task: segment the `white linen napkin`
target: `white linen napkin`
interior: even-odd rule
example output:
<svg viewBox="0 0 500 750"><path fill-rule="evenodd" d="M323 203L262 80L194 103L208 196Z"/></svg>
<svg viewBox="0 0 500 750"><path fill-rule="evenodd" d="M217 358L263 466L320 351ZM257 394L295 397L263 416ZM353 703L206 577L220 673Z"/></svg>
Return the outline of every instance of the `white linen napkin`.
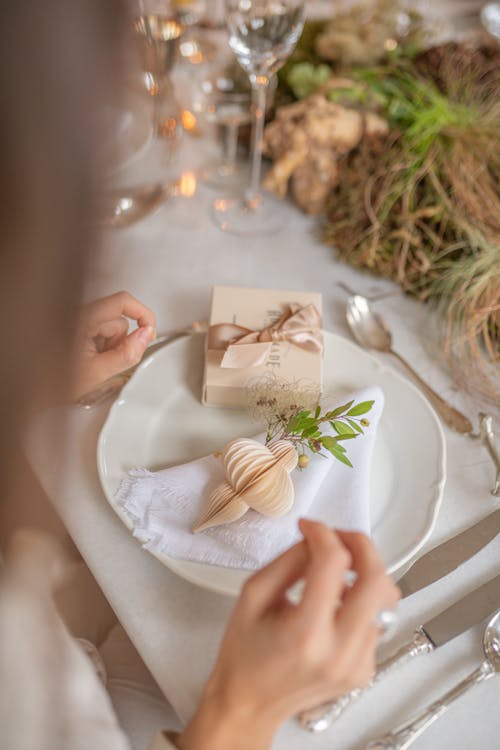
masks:
<svg viewBox="0 0 500 750"><path fill-rule="evenodd" d="M328 453L326 457L312 455L309 466L302 471L295 469L291 474L295 491L294 505L286 515L278 518L266 517L251 509L239 520L194 534L191 530L213 490L225 479L222 461L212 455L153 473L144 468L132 470L122 482L115 498L116 504L123 508L133 523L133 533L149 550L177 558L243 569L257 569L300 539L297 523L301 517L308 517L345 530L370 532L369 497L371 463L377 425L383 408L383 394L379 387L368 387L344 398L339 403L345 403L353 398L357 401L375 400L368 417L370 424L358 438L343 443L354 468L344 465Z"/></svg>

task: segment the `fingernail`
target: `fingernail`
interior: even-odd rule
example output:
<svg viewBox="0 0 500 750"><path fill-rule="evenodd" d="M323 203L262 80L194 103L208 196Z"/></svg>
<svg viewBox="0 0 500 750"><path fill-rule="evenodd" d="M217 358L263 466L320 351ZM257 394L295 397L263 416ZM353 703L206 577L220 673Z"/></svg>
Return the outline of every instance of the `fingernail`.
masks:
<svg viewBox="0 0 500 750"><path fill-rule="evenodd" d="M147 343L153 340L154 334L154 328L151 326L147 326L139 329L138 338L145 343Z"/></svg>

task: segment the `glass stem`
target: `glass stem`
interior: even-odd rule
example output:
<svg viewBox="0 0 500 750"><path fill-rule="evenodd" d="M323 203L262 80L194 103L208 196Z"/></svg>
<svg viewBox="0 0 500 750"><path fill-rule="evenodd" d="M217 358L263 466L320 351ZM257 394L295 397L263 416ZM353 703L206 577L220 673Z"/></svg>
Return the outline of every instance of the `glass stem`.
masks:
<svg viewBox="0 0 500 750"><path fill-rule="evenodd" d="M222 173L225 175L230 175L234 173L236 160L238 141L238 129L239 131L238 123L234 121L230 121L227 126L226 131L226 136L224 160L222 166Z"/></svg>
<svg viewBox="0 0 500 750"><path fill-rule="evenodd" d="M246 202L249 208L256 208L261 201L260 188L260 182L262 158L263 133L264 129L267 89L270 79L266 76L251 76L252 91L254 112L254 125L252 134L251 157L251 171L250 184L246 194Z"/></svg>

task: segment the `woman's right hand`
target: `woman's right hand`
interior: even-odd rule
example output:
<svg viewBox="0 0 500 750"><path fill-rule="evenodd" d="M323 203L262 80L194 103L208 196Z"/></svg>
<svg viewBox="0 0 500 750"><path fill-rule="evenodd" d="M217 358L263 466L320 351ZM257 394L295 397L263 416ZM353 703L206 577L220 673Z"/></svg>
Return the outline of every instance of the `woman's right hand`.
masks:
<svg viewBox="0 0 500 750"><path fill-rule="evenodd" d="M100 385L109 378L139 363L148 345L155 338L155 317L153 312L128 292L122 291L87 304L80 310L80 319L76 339L74 393L77 398ZM137 322L137 328L129 333L129 321Z"/></svg>
<svg viewBox="0 0 500 750"><path fill-rule="evenodd" d="M388 576L373 543L364 534L335 532L320 523L302 520L299 525L304 539L251 577L245 585L228 625L215 668L206 686L197 713L177 741L180 750L264 750L269 747L276 730L285 719L311 706L333 699L355 687L365 686L373 675L375 668L375 651L380 632L375 623L378 612L395 606L399 598L399 591ZM292 604L286 597L286 590L301 578L305 584L300 604ZM357 573L353 586L346 585L347 570Z"/></svg>

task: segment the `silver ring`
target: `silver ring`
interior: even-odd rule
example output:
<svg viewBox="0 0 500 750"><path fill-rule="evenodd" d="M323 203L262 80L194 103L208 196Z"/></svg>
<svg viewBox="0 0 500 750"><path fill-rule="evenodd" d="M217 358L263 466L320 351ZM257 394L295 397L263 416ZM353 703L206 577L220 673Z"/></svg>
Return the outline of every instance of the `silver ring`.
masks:
<svg viewBox="0 0 500 750"><path fill-rule="evenodd" d="M381 640L388 640L394 632L398 623L398 616L394 610L384 609L379 611L373 623L381 630Z"/></svg>

